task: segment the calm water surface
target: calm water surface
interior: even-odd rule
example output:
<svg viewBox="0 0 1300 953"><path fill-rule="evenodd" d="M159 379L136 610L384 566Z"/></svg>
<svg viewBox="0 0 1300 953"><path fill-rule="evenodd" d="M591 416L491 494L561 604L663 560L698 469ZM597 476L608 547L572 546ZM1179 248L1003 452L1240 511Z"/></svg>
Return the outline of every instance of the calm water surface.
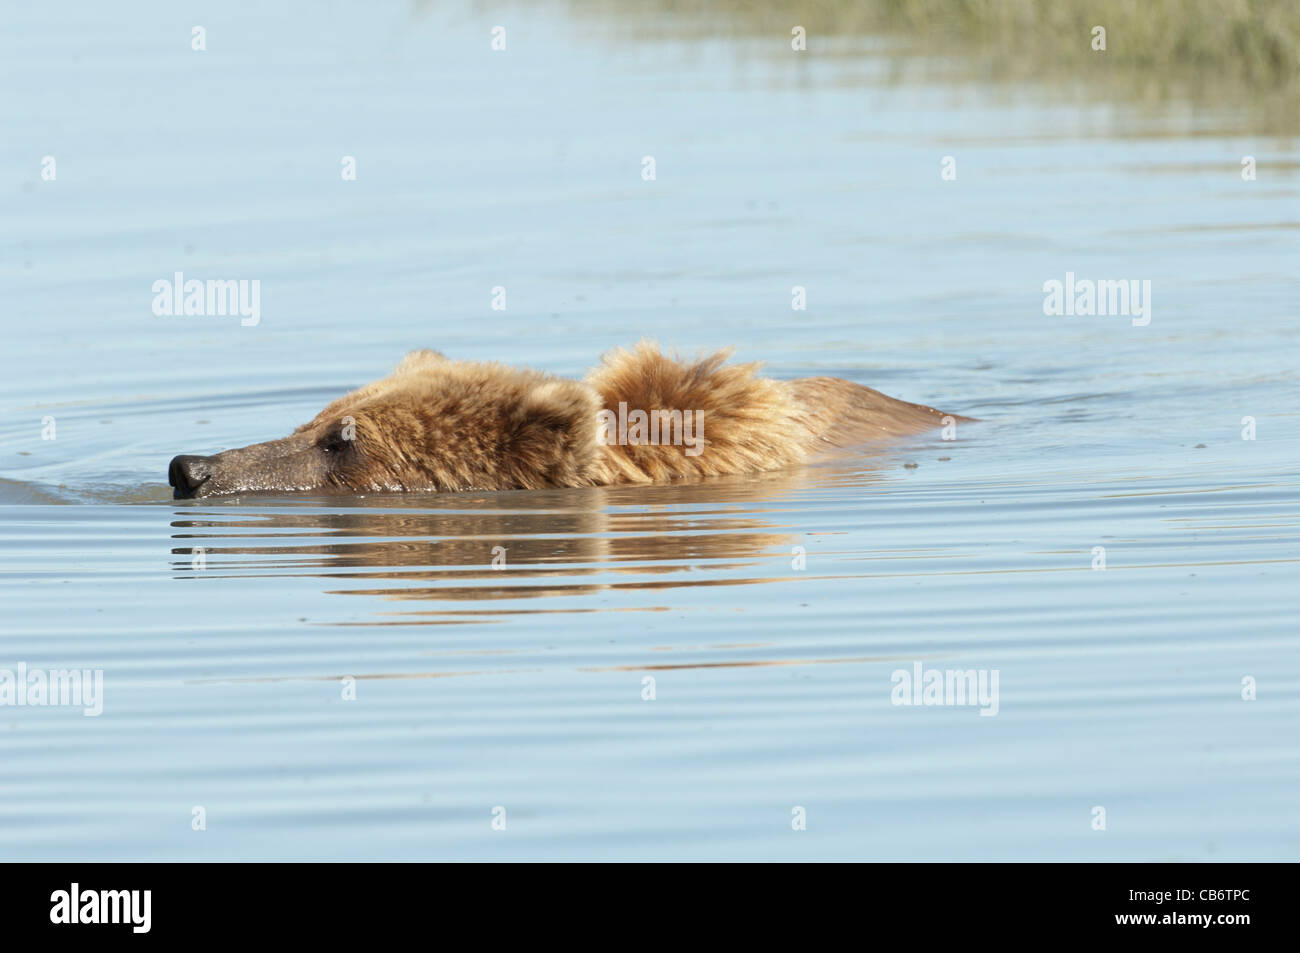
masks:
<svg viewBox="0 0 1300 953"><path fill-rule="evenodd" d="M1256 136L1241 112L1058 99L1038 89L888 83L878 43L796 56L783 39L625 39L630 27L537 4L483 18L461 6L231 7L177 18L169 4L131 14L88 4L72 15L33 4L3 12L0 279L5 334L0 384L0 667L103 669L103 715L62 707L0 707L0 855L7 859L888 859L1266 860L1300 856L1298 357L1300 153L1294 140ZM681 486L409 497L169 500L167 459L282 436L344 390L383 374L414 346L581 375L603 350L649 335L686 352L732 345L779 378L833 373L982 422L795 471ZM1043 315L1043 282L1066 275L1152 281L1152 321ZM261 319L154 316L151 283L174 275L261 280ZM999 710L891 705L892 673L914 665L999 672ZM206 25L207 51L190 49L191 20ZM508 50L489 49L494 24L507 24ZM1241 180L1241 156L1257 156L1258 180ZM792 286L807 288L807 311L791 310ZM340 178L342 156L357 158L357 181ZM507 288L507 311L490 309L493 287ZM939 178L944 155L956 157L956 181Z"/></svg>

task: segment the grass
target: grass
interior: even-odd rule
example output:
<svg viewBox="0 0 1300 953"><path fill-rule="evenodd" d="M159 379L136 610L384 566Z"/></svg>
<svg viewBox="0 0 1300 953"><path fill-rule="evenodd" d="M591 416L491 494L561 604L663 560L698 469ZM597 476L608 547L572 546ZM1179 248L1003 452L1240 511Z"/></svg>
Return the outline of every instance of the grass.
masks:
<svg viewBox="0 0 1300 953"><path fill-rule="evenodd" d="M1300 0L803 0L719 0L690 3L679 0L568 0L567 7L576 17L598 19L639 36L662 35L707 37L772 36L772 54L789 53L790 29L797 24L807 29L809 53L843 55L848 39L882 38L894 54L927 54L943 78L1083 87L1090 96L1125 100L1180 101L1222 109L1240 109L1251 132L1300 132ZM1106 51L1092 50L1093 28L1105 27Z"/></svg>

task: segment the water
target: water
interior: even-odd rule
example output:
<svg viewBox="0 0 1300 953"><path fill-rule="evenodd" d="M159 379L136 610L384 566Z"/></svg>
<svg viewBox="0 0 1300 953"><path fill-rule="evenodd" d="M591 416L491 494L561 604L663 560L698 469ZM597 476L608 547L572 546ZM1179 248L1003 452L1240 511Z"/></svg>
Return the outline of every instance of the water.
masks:
<svg viewBox="0 0 1300 953"><path fill-rule="evenodd" d="M0 855L8 859L879 859L1294 860L1300 666L1297 656L1297 254L1300 160L1294 140L1257 135L1242 111L1084 100L1027 87L892 81L876 42L833 57L789 54L759 39L636 34L636 24L535 4L484 17L457 6L234 7L206 15L207 51L190 49L190 26L161 4L126 15L91 5L60 15L39 5L4 11L1 278L6 333L0 388L0 667L103 669L103 714L34 706L0 708ZM937 433L801 470L683 486L441 496L170 501L167 459L279 437L416 346L580 376L602 351L647 335L688 352L731 345L779 378L831 373L978 419L947 442ZM261 280L262 319L154 316L151 283L174 274ZM1152 320L1044 316L1042 285L1066 275L1152 281ZM891 705L892 673L923 667L999 672L998 710ZM509 48L491 52L490 27L503 21ZM1242 181L1241 156L1257 156L1259 179ZM791 310L792 286L807 288L807 311ZM357 158L357 181L340 178L342 156ZM507 311L490 310L493 287L507 288Z"/></svg>

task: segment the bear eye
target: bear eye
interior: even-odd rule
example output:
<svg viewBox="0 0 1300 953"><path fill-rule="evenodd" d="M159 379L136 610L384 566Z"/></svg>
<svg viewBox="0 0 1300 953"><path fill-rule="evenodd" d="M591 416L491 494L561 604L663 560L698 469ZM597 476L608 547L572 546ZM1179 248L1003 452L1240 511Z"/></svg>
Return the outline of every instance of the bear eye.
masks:
<svg viewBox="0 0 1300 953"><path fill-rule="evenodd" d="M343 452L347 447L347 441L345 441L340 433L335 433L324 438L318 445L321 451L328 454L335 454Z"/></svg>

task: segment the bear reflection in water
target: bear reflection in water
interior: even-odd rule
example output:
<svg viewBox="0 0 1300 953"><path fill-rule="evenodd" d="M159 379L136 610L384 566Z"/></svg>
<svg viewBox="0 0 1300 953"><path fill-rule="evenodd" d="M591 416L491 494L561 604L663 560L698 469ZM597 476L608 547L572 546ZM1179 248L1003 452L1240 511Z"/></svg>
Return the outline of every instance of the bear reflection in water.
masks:
<svg viewBox="0 0 1300 953"><path fill-rule="evenodd" d="M462 601L527 599L588 594L617 589L656 590L684 587L744 585L789 578L803 568L792 565L811 537L783 526L783 501L801 493L847 484L865 490L883 476L855 460L833 459L816 465L782 472L651 487L618 487L444 496L384 495L351 499L343 509L336 498L267 498L233 505L177 511L172 524L176 575L190 577L312 575L332 582L327 591L404 600Z"/></svg>

